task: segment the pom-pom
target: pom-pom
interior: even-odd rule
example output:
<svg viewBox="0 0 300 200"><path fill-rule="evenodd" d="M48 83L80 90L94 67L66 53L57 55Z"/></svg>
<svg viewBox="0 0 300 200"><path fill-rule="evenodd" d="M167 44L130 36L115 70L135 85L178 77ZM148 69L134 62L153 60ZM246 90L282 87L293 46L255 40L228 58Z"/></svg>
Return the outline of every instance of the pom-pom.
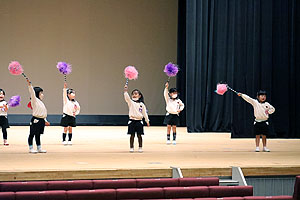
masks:
<svg viewBox="0 0 300 200"><path fill-rule="evenodd" d="M176 76L178 72L178 66L170 62L166 65L165 64L164 72L165 72L167 76L172 77Z"/></svg>
<svg viewBox="0 0 300 200"><path fill-rule="evenodd" d="M29 103L27 105L28 108L32 109L31 101L29 101Z"/></svg>
<svg viewBox="0 0 300 200"><path fill-rule="evenodd" d="M126 78L130 80L136 80L138 77L138 72L134 66L127 66L124 71L125 78Z"/></svg>
<svg viewBox="0 0 300 200"><path fill-rule="evenodd" d="M23 73L24 71L21 65L18 61L11 61L8 67L9 70L12 75L19 75Z"/></svg>
<svg viewBox="0 0 300 200"><path fill-rule="evenodd" d="M9 101L8 105L11 107L15 107L20 105L21 98L18 94L17 96L12 96Z"/></svg>
<svg viewBox="0 0 300 200"><path fill-rule="evenodd" d="M220 95L222 95L226 92L228 88L227 89L227 84L219 84L221 83L217 84L217 90L215 92Z"/></svg>
<svg viewBox="0 0 300 200"><path fill-rule="evenodd" d="M60 73L64 75L67 75L71 73L72 72L72 68L70 64L65 62L58 62L57 67Z"/></svg>

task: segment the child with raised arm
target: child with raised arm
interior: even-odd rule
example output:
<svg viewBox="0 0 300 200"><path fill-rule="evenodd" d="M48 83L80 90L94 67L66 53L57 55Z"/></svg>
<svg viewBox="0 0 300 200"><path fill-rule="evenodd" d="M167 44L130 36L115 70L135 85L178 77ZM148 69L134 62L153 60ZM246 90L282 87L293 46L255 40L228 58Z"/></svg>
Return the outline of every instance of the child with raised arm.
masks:
<svg viewBox="0 0 300 200"><path fill-rule="evenodd" d="M239 93L238 92L238 96L241 96L242 98L253 106L254 110L255 121L254 122L254 134L256 135L255 144L256 142L256 147L255 151L258 152L260 151L259 145L260 141L261 136L262 137L263 149L264 152L268 152L270 151L267 147L267 136L269 136L269 123L268 121L269 115L275 112L275 108L270 104L266 101L266 95L267 95L266 91L261 90L257 92L257 99L254 99L245 94Z"/></svg>
<svg viewBox="0 0 300 200"><path fill-rule="evenodd" d="M124 98L128 105L129 111L128 133L130 135L130 153L134 153L134 140L135 134L137 134L139 146L138 152L142 153L143 152L142 148L143 146L142 135L144 135L143 120L144 117L148 127L150 126L148 117L146 107L144 103L144 99L142 94L138 89L134 89L131 93L131 99L128 93L128 87L126 84L124 87Z"/></svg>

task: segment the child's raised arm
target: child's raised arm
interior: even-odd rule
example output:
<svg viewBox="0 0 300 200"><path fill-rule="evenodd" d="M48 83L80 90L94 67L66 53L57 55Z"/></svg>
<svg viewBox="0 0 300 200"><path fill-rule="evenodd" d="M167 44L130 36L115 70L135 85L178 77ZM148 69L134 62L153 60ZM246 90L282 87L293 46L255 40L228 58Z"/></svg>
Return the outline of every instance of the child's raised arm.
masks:
<svg viewBox="0 0 300 200"><path fill-rule="evenodd" d="M63 91L63 101L64 105L67 104L68 100L67 95L67 84L65 81Z"/></svg>
<svg viewBox="0 0 300 200"><path fill-rule="evenodd" d="M252 105L256 104L255 103L255 99L252 98L245 94L239 93L238 92L238 96L240 96L246 101Z"/></svg>
<svg viewBox="0 0 300 200"><path fill-rule="evenodd" d="M128 87L126 84L124 87L124 97L125 101L129 104L131 103L131 101L130 97L128 93Z"/></svg>
<svg viewBox="0 0 300 200"><path fill-rule="evenodd" d="M166 102L167 102L169 97L168 94L168 90L169 84L170 83L166 82L164 92L164 97Z"/></svg>

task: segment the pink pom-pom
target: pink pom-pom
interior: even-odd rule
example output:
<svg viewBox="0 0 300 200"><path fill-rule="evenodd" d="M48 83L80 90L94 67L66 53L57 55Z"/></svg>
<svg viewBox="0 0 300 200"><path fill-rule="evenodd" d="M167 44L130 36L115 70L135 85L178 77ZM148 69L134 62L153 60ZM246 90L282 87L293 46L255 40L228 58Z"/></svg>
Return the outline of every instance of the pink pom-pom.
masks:
<svg viewBox="0 0 300 200"><path fill-rule="evenodd" d="M227 84L217 84L217 90L215 92L220 95L222 95L226 92L228 88L227 89Z"/></svg>
<svg viewBox="0 0 300 200"><path fill-rule="evenodd" d="M138 72L134 66L130 66L126 67L124 71L125 77L126 78L130 80L136 80L138 77Z"/></svg>
<svg viewBox="0 0 300 200"><path fill-rule="evenodd" d="M21 65L18 61L11 61L8 67L9 70L12 75L19 75L23 73L24 71Z"/></svg>

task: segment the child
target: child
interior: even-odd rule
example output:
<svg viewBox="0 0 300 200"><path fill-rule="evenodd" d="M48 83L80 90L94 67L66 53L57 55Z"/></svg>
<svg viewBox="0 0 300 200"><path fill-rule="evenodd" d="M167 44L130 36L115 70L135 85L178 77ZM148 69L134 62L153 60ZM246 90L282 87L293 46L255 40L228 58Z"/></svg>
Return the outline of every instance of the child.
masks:
<svg viewBox="0 0 300 200"><path fill-rule="evenodd" d="M72 127L76 127L76 115L78 115L80 111L80 107L79 103L75 100L75 91L72 89L67 89L67 85L68 84L64 83L63 96L63 117L62 117L60 125L64 127L64 130L62 138L63 138L63 145L72 145ZM66 136L68 131L69 131L68 138L68 143L66 140Z"/></svg>
<svg viewBox="0 0 300 200"><path fill-rule="evenodd" d="M47 114L47 110L43 102L42 101L44 97L43 90L42 88L38 87L34 87L32 86L30 81L27 79L29 91L31 98L31 100L28 106L29 107L31 107L33 113L32 114L33 116L30 123L30 133L28 139L29 149L29 153L44 153L48 152L46 150L42 150L41 146L40 135L44 133L44 129L45 125L50 127L50 123L46 120ZM33 138L35 137L37 147L37 151L33 149Z"/></svg>
<svg viewBox="0 0 300 200"><path fill-rule="evenodd" d="M9 145L7 141L7 128L9 128L9 126L7 116L8 107L7 103L4 99L5 95L5 91L2 89L0 89L0 125L2 128L3 135L4 145L7 146Z"/></svg>
<svg viewBox="0 0 300 200"><path fill-rule="evenodd" d="M260 151L259 147L260 139L261 135L262 137L263 147L263 151L266 152L270 152L270 150L266 147L267 141L266 139L269 134L269 125L268 121L269 115L275 112L275 108L267 102L266 101L266 92L261 90L257 92L257 100L253 99L246 95L238 92L238 96L241 96L242 98L253 106L254 110L255 121L254 122L254 132L256 136L256 147L255 151L258 152Z"/></svg>
<svg viewBox="0 0 300 200"><path fill-rule="evenodd" d="M149 121L144 102L144 99L142 93L138 90L137 89L133 90L131 94L131 99L128 93L128 87L126 84L124 87L124 97L126 102L127 102L129 109L129 115L128 130L128 134L130 134L130 153L134 153L134 141L135 133L137 133L138 140L139 146L138 152L142 153L143 152L142 147L142 135L144 135L143 124L143 120L142 122L143 117L144 117L148 127L150 126Z"/></svg>
<svg viewBox="0 0 300 200"><path fill-rule="evenodd" d="M171 128L172 126L173 134L173 145L176 145L176 126L179 125L180 122L179 117L179 113L184 109L184 105L182 101L178 98L178 93L176 88L171 88L168 93L168 90L169 85L167 81L166 85L165 83L164 96L166 103L166 109L167 111L166 116L163 123L167 125L167 144L171 144L170 138L170 134Z"/></svg>

